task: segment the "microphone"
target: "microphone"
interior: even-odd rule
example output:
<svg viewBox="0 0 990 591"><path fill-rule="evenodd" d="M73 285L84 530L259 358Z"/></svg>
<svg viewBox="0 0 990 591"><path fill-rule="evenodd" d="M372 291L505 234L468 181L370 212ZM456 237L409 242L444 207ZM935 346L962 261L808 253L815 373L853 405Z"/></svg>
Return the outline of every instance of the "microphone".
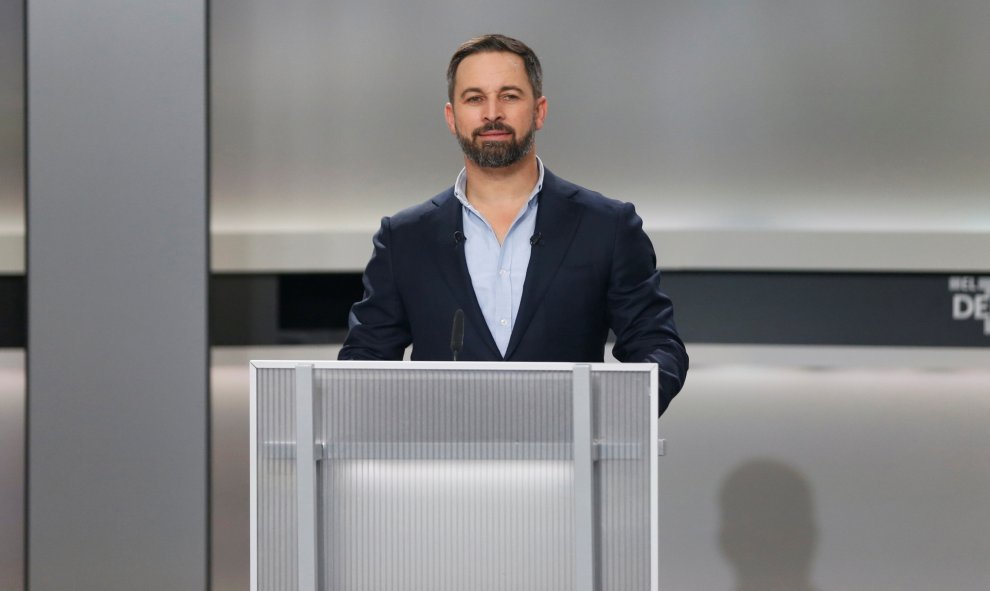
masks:
<svg viewBox="0 0 990 591"><path fill-rule="evenodd" d="M535 233L530 239L530 242L531 246L535 246L541 243L542 239L542 233L540 232Z"/></svg>
<svg viewBox="0 0 990 591"><path fill-rule="evenodd" d="M461 243L466 241L466 238L463 233L459 230L455 231L453 236L455 245L459 245Z"/></svg>
<svg viewBox="0 0 990 591"><path fill-rule="evenodd" d="M453 318L453 323L451 337L451 348L453 355L453 361L457 361L459 354L463 347L464 337L464 311L460 308L455 311Z"/></svg>

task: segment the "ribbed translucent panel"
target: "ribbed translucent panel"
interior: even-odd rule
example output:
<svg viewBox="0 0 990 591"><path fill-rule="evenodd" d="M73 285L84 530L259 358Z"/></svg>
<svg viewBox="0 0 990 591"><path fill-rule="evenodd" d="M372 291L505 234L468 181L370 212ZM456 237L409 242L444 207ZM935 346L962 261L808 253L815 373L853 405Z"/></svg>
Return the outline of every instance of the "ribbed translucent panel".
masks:
<svg viewBox="0 0 990 591"><path fill-rule="evenodd" d="M596 544L598 560L598 589L613 591L640 591L650 589L651 542L650 537L650 445L651 422L657 420L649 414L648 399L643 395L650 390L650 374L626 372L593 372L592 377L594 439L605 445L621 442L629 446L619 448L629 451L615 459L603 459L595 462L596 505L600 537Z"/></svg>
<svg viewBox="0 0 990 591"><path fill-rule="evenodd" d="M297 556L296 471L294 448L296 427L295 414L294 373L292 369L258 369L257 374L257 520L258 561L257 566L258 589L269 591L294 591L298 588L297 573Z"/></svg>
<svg viewBox="0 0 990 591"><path fill-rule="evenodd" d="M574 423L574 376L569 370L454 370L423 368L328 367L317 365L313 372L315 438L318 444L316 475L317 588L329 591L573 591L577 588L607 591L647 591L651 583L650 421L649 403L650 375L647 371L593 371L591 381L593 511L575 504ZM258 590L297 589L294 368L257 370ZM575 580L576 535L594 537L594 586ZM585 511L591 516L585 521L575 512Z"/></svg>
<svg viewBox="0 0 990 591"><path fill-rule="evenodd" d="M321 473L323 500L324 588L354 591L403 590L442 591L540 591L573 589L573 551L572 466L569 460L571 435L571 374L563 372L344 371L319 370L314 378L323 405L323 432L329 457Z"/></svg>

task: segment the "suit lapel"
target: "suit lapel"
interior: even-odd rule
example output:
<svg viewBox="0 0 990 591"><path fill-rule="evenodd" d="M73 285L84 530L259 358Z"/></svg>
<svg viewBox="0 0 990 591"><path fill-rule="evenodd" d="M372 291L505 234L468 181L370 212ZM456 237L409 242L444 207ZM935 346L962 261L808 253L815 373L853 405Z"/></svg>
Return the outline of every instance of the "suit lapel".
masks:
<svg viewBox="0 0 990 591"><path fill-rule="evenodd" d="M455 242L455 232L463 232L462 206L453 194L453 189L432 200L439 207L434 211L435 221L434 225L436 230L434 234L433 259L439 268L441 275L453 294L455 299L465 314L466 325L479 328L475 331L484 340L484 344L497 359L502 359L501 354L488 328L472 285L465 257L463 241Z"/></svg>
<svg viewBox="0 0 990 591"><path fill-rule="evenodd" d="M571 198L577 189L569 185L563 184L548 170L546 170L538 208L535 231L540 237L539 242L532 247L530 261L528 266L520 305L506 352L505 358L509 359L519 344L557 271L573 240L581 215L581 209Z"/></svg>

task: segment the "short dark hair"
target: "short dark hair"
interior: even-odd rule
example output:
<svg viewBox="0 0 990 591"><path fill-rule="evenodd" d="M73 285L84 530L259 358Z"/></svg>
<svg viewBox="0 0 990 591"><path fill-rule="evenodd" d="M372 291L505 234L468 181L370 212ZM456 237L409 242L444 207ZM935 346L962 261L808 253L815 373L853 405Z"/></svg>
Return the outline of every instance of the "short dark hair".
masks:
<svg viewBox="0 0 990 591"><path fill-rule="evenodd" d="M534 51L519 40L499 34L487 34L469 40L460 45L451 58L447 71L448 99L453 102L456 73L460 63L468 56L479 53L492 52L507 52L515 54L522 58L535 98L542 97L542 70L540 62Z"/></svg>

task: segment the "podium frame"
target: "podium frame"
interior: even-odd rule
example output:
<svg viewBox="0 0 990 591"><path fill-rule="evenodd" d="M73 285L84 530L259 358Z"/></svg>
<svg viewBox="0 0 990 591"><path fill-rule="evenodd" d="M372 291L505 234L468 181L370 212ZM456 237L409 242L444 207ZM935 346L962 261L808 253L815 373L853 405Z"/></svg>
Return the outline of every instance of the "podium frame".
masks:
<svg viewBox="0 0 990 591"><path fill-rule="evenodd" d="M258 372L264 369L292 370L295 407L296 441L264 442L267 447L277 446L280 458L295 458L297 560L295 566L298 591L320 591L319 576L317 494L317 462L331 457L323 442L317 440L314 430L314 390L313 375L315 370L413 370L451 372L569 372L572 377L573 425L574 591L599 591L596 583L594 466L596 461L622 457L620 446L594 441L593 434L592 374L596 372L636 372L649 374L649 434L645 450L649 457L649 490L650 591L658 591L658 456L664 454L663 441L658 439L657 410L657 368L655 364L604 364L493 362L386 362L370 361L252 360L250 364L250 477L251 591L259 591L258 571L259 567L258 474L259 451ZM298 441L312 441L313 445L299 445Z"/></svg>

